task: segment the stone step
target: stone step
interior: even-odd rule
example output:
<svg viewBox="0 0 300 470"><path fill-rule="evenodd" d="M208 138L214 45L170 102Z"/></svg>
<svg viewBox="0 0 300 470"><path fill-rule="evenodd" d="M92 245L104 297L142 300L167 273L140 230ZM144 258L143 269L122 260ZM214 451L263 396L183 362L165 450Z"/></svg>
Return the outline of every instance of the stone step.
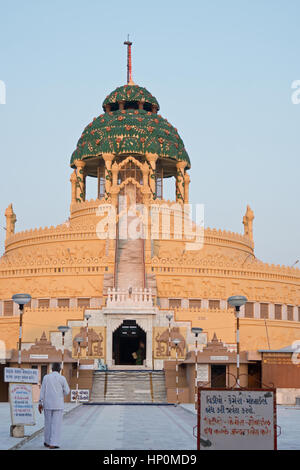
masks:
<svg viewBox="0 0 300 470"><path fill-rule="evenodd" d="M144 246L144 242L142 239L130 240L126 240L118 239L118 246L116 256L117 263L116 270L116 287L122 289L128 289L129 287L136 288L144 288L144 256L143 252Z"/></svg>
<svg viewBox="0 0 300 470"><path fill-rule="evenodd" d="M94 372L93 386L91 396L91 401L110 402L138 402L149 403L153 402L162 403L166 402L166 394L164 373L163 371L147 372L149 371L141 372L127 371L109 372L104 373L102 372ZM152 381L153 399L151 395L151 385L150 378L152 375ZM106 395L105 392L105 382L106 384Z"/></svg>

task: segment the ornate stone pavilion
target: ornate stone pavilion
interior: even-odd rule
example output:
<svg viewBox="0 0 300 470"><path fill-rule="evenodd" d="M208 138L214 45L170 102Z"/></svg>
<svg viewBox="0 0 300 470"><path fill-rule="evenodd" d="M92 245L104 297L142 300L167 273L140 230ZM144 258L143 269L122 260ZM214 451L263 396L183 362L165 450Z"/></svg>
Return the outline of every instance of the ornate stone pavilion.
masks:
<svg viewBox="0 0 300 470"><path fill-rule="evenodd" d="M228 350L235 351L235 316L226 299L231 295L244 294L249 301L241 310L240 330L241 350L248 352L251 360L259 360L258 350L281 348L300 338L300 270L292 267L268 265L255 257L253 230L254 215L249 205L242 220L244 232L240 234L206 227L195 239L196 229L190 218L188 207L191 162L183 143L175 127L159 114L159 102L146 89L134 84L129 75L127 85L116 88L103 102L103 112L85 127L71 158L71 202L69 219L61 225L16 232L16 217L12 204L5 210L6 224L5 251L0 261L0 337L8 362L18 340L18 309L11 299L14 293L25 292L32 296L32 302L24 308L23 349L28 351L43 334L57 349L61 349L61 335L57 329L59 325L68 325L70 329L65 338L65 347L77 358L75 337L84 335L87 325L84 315L89 312L88 334L80 350L81 357L96 365L98 358L111 369L130 369L163 370L165 360L175 357L175 347L168 347L169 323L166 315L171 313L170 336L180 338L179 357L183 362L195 346L191 326L203 327L200 343L202 348L216 335ZM174 201L165 200L163 192L165 177L174 179ZM86 188L90 178L97 178L98 185L94 200L86 200ZM134 354L140 343L144 344L142 363L136 364Z"/></svg>

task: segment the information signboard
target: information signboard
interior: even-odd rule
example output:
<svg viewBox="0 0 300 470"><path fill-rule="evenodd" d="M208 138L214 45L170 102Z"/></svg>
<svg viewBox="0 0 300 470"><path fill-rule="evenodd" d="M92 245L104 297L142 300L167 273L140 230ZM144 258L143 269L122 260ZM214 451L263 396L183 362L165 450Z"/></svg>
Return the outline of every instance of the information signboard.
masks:
<svg viewBox="0 0 300 470"><path fill-rule="evenodd" d="M209 380L209 365L207 364L198 364L197 367L197 381L202 382L208 382Z"/></svg>
<svg viewBox="0 0 300 470"><path fill-rule="evenodd" d="M4 381L6 382L19 383L38 383L39 380L39 376L38 369L13 368L5 367L4 370Z"/></svg>
<svg viewBox="0 0 300 470"><path fill-rule="evenodd" d="M213 450L275 450L277 446L276 419L276 389L226 389L198 388L198 449Z"/></svg>
<svg viewBox="0 0 300 470"><path fill-rule="evenodd" d="M71 402L73 402L77 401L77 393L78 395L78 401L83 402L88 402L89 400L89 390L80 389L78 390L71 390Z"/></svg>
<svg viewBox="0 0 300 470"><path fill-rule="evenodd" d="M11 415L11 419L12 425L36 425L35 421L33 404L32 393L32 384L10 383L9 386L9 396Z"/></svg>

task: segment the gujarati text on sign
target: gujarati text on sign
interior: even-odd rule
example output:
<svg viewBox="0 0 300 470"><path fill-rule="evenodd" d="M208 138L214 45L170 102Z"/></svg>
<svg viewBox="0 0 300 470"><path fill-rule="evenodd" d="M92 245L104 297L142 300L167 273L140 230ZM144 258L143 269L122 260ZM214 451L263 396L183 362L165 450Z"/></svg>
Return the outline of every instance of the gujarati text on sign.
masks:
<svg viewBox="0 0 300 470"><path fill-rule="evenodd" d="M236 389L232 390L210 389L199 389L200 403L198 418L198 432L200 432L200 449L213 450L224 450L228 449L233 450L274 450L276 446L276 390L267 390Z"/></svg>

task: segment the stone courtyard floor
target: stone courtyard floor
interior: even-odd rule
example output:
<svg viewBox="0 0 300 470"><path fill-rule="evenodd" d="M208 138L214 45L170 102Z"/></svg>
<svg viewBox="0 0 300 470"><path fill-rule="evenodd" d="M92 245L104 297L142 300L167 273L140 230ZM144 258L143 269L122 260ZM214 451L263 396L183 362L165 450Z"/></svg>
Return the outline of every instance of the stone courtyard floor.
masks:
<svg viewBox="0 0 300 470"><path fill-rule="evenodd" d="M196 450L196 440L193 436L193 428L196 424L196 417L194 406L190 404L177 406L141 405L86 405L66 404L66 412L64 419L61 449L72 450L140 450ZM278 438L278 450L300 450L300 407L278 406L277 410L278 418L277 422L281 429L281 434ZM9 437L10 415L8 403L0 403L0 449L9 449L18 444L20 450L48 450L43 445L43 432L37 434L30 440L25 440ZM31 435L43 427L43 416L36 412L37 426L25 428L25 435Z"/></svg>
<svg viewBox="0 0 300 470"><path fill-rule="evenodd" d="M10 406L8 402L0 402L0 450L5 450L10 448L21 442L22 442L23 438L19 438L11 437L10 434L11 417L10 414ZM36 426L25 426L25 436L29 436L35 433L39 430L44 426L44 416L38 412L38 405L34 403L34 411L36 422ZM65 413L68 413L72 409L77 406L76 403L65 403Z"/></svg>
<svg viewBox="0 0 300 470"><path fill-rule="evenodd" d="M187 450L196 448L196 440L193 436L193 428L196 424L196 416L180 407L171 406L139 405L82 405L64 418L64 424L61 448L67 450L101 450L121 450L125 449L136 450L169 450L176 449ZM46 449L43 445L43 434L23 445L21 449Z"/></svg>

